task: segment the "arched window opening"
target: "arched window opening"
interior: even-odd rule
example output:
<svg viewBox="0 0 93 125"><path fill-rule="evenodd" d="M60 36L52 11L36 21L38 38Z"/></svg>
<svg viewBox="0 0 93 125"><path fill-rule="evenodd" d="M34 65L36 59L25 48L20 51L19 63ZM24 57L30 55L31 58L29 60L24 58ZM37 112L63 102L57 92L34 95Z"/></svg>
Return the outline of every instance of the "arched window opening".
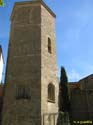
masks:
<svg viewBox="0 0 93 125"><path fill-rule="evenodd" d="M48 101L51 102L55 102L55 87L51 82L48 86Z"/></svg>
<svg viewBox="0 0 93 125"><path fill-rule="evenodd" d="M51 46L51 40L48 36L48 52L51 53L52 53Z"/></svg>

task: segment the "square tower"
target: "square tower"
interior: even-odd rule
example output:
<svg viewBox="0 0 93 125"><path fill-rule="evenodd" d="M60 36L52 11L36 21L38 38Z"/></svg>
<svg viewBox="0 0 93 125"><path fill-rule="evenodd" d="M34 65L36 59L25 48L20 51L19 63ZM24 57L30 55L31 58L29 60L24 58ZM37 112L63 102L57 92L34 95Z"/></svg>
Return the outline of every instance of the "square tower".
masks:
<svg viewBox="0 0 93 125"><path fill-rule="evenodd" d="M11 17L11 28L9 45L8 54L7 66L5 83L4 88L4 97L2 115L2 125L42 125L42 118L43 114L48 113L54 113L58 112L58 80L57 73L56 50L55 29L55 15L43 1L39 0L35 1L17 2L16 2L14 6L13 11Z"/></svg>

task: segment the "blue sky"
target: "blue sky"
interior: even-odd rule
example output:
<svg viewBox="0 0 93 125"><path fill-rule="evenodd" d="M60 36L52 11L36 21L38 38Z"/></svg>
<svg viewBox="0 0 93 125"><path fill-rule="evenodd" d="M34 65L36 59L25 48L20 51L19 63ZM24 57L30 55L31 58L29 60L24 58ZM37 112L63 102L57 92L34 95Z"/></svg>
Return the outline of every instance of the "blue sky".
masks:
<svg viewBox="0 0 93 125"><path fill-rule="evenodd" d="M68 80L71 81L77 81L82 78L93 73L93 58L92 60L93 54L93 0L45 0L45 2L53 11L56 15L56 32L57 52L57 58L59 73L60 75L60 67L63 66L65 67L68 77ZM22 0L4 0L5 4L5 6L4 7L0 7L0 44L2 45L4 56L5 63L4 66L4 75L5 73L6 64L7 52L8 44L9 40L10 24L10 16L13 8L14 2L19 1L24 1Z"/></svg>

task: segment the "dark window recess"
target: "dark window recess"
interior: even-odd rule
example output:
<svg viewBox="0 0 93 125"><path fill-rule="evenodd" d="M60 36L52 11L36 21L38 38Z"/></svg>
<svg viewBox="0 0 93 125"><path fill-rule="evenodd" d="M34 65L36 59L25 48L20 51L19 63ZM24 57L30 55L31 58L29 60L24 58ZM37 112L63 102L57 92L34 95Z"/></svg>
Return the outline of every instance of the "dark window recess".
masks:
<svg viewBox="0 0 93 125"><path fill-rule="evenodd" d="M88 93L89 94L93 94L93 90L88 90L87 94Z"/></svg>
<svg viewBox="0 0 93 125"><path fill-rule="evenodd" d="M51 53L52 53L51 46L51 40L52 39L48 38L48 52Z"/></svg>
<svg viewBox="0 0 93 125"><path fill-rule="evenodd" d="M49 83L48 88L48 101L51 102L55 102L55 86L51 83Z"/></svg>
<svg viewBox="0 0 93 125"><path fill-rule="evenodd" d="M16 95L16 99L31 99L30 90L30 88L25 87L21 86L17 88Z"/></svg>

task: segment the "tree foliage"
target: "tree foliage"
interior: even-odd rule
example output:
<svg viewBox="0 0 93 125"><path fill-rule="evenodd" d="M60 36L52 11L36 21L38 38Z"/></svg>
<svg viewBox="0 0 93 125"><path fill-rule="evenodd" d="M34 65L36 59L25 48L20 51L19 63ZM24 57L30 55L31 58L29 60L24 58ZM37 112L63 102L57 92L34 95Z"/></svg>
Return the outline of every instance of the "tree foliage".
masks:
<svg viewBox="0 0 93 125"><path fill-rule="evenodd" d="M70 102L69 98L68 85L68 80L66 72L64 67L61 67L61 73L60 78L60 82L59 89L60 87L59 94L59 111L68 112L69 112L70 108Z"/></svg>

